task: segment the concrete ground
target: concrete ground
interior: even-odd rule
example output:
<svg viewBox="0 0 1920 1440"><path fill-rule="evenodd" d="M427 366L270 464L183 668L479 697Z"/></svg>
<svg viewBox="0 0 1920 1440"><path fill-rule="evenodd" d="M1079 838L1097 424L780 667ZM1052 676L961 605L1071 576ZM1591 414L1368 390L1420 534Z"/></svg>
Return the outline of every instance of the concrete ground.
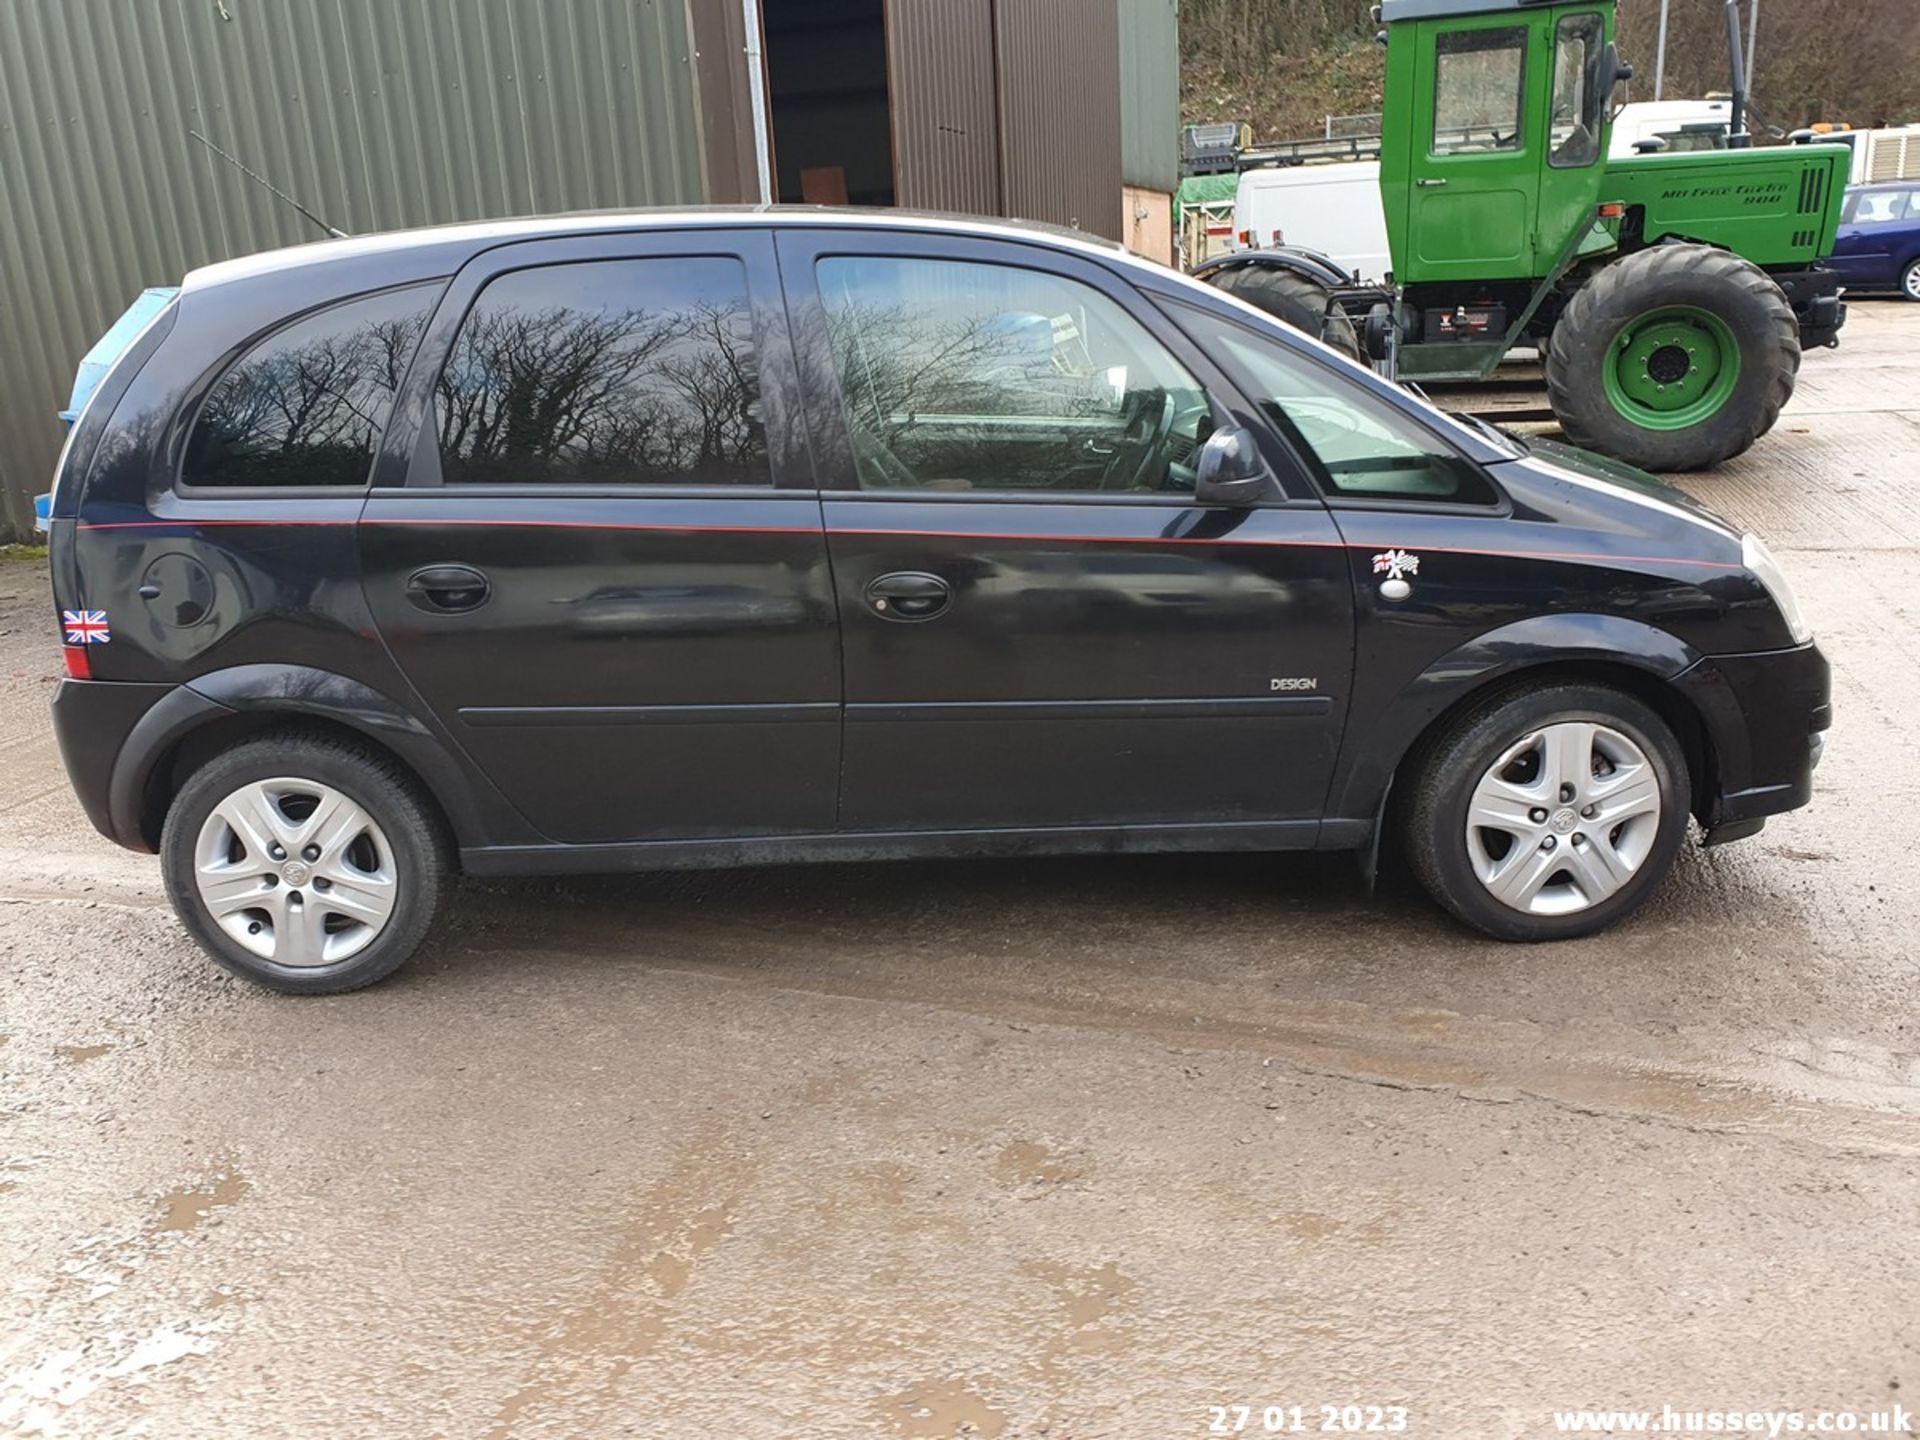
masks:
<svg viewBox="0 0 1920 1440"><path fill-rule="evenodd" d="M1189 857L845 867L468 887L428 952L380 988L331 1000L276 999L204 963L166 909L154 864L99 841L71 799L47 725L57 640L39 565L0 570L0 994L0 1433L104 1437L894 1437L1205 1437L1219 1406L1288 1406L1404 1405L1416 1437L1545 1436L1556 1408L1873 1409L1920 1401L1920 1053L1916 953L1920 564L1920 306L1860 304L1841 350L1810 355L1790 413L1754 452L1687 487L1773 541L1835 665L1837 723L1812 807L1722 851L1689 850L1656 904L1610 935L1545 948L1502 947L1462 932L1399 880L1369 899L1344 858Z"/></svg>

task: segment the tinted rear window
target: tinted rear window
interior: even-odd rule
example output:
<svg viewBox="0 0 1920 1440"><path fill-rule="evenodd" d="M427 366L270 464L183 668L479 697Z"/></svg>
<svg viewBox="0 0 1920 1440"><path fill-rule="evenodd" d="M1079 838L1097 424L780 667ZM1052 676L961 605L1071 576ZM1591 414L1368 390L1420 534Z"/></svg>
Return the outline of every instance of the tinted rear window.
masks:
<svg viewBox="0 0 1920 1440"><path fill-rule="evenodd" d="M744 265L731 257L677 257L571 263L509 273L487 284L462 325L436 390L443 476L446 483L623 484L770 484L771 478L760 414L758 378Z"/></svg>
<svg viewBox="0 0 1920 1440"><path fill-rule="evenodd" d="M219 379L204 402L189 439L181 477L188 485L214 487L350 487L366 485L375 447L390 415L395 393L440 287L432 284L391 291L336 305L283 327L252 348Z"/></svg>

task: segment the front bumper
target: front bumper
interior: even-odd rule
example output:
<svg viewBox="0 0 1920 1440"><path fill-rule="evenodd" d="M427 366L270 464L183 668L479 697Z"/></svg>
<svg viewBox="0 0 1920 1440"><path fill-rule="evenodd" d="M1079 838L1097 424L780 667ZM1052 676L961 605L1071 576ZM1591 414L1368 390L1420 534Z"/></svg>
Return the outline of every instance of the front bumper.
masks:
<svg viewBox="0 0 1920 1440"><path fill-rule="evenodd" d="M1842 281L1837 273L1820 265L1806 270L1773 275L1794 310L1799 325L1802 350L1837 346L1839 331L1845 326L1848 308L1841 299Z"/></svg>
<svg viewBox="0 0 1920 1440"><path fill-rule="evenodd" d="M1831 721L1830 666L1816 644L1786 650L1709 657L1680 676L1680 684L1704 719L1709 756L1709 783L1700 799L1700 817L1712 844L1756 834L1766 817L1804 806L1811 798L1812 772L1820 760Z"/></svg>

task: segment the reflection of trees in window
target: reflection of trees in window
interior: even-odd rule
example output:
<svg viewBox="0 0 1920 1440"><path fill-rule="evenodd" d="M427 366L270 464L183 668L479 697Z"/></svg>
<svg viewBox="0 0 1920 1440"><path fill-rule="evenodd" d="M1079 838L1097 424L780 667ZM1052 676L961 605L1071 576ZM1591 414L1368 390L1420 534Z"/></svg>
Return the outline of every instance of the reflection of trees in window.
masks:
<svg viewBox="0 0 1920 1440"><path fill-rule="evenodd" d="M767 483L769 476L744 283L736 262L660 260L562 266L510 275L490 285L466 320L440 379L437 396L444 476L447 481L621 483Z"/></svg>
<svg viewBox="0 0 1920 1440"><path fill-rule="evenodd" d="M1044 416L1080 413L1099 396L1086 375L1073 374L1055 360L1052 322L1039 315L986 316L848 300L830 306L829 325L836 362L854 422L892 436L910 429L923 417L975 414ZM1114 408L1110 390L1104 402Z"/></svg>
<svg viewBox="0 0 1920 1440"><path fill-rule="evenodd" d="M1073 486L1077 447L1094 434L1085 427L1096 424L1102 437L1119 433L1123 399L1103 375L1094 374L1077 326L1062 315L1073 341L1058 346L1054 319L1032 312L992 314L845 299L829 304L830 335L844 397L856 467L865 488L925 485L1022 489Z"/></svg>
<svg viewBox="0 0 1920 1440"><path fill-rule="evenodd" d="M388 418L396 390L433 300L432 291L420 286L338 306L275 333L223 376L205 402L189 443L184 479L195 485L254 486L365 485L376 441Z"/></svg>
<svg viewBox="0 0 1920 1440"><path fill-rule="evenodd" d="M1155 456L1141 450L1176 403L1191 417L1204 413L1203 392L1121 308L1086 286L1022 268L957 262L836 257L820 260L817 271L834 365L841 383L855 466L861 486L1086 491L1108 487L1111 458L1126 449L1120 480L1152 473Z"/></svg>

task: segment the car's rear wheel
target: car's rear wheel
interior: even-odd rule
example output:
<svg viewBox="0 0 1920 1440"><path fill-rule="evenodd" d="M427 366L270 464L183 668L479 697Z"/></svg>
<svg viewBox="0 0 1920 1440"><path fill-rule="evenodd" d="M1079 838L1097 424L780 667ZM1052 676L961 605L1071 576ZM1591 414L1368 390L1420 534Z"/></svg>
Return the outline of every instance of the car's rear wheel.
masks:
<svg viewBox="0 0 1920 1440"><path fill-rule="evenodd" d="M191 775L168 811L161 842L163 874L174 908L194 938L223 966L272 989L291 994L337 993L383 979L410 957L427 933L448 884L451 866L441 824L408 775L380 757L329 736L263 735L219 756Z"/></svg>
<svg viewBox="0 0 1920 1440"><path fill-rule="evenodd" d="M1901 280L1901 292L1908 301L1920 302L1920 258L1917 258L1906 267Z"/></svg>
<svg viewBox="0 0 1920 1440"><path fill-rule="evenodd" d="M1426 750L1406 808L1404 841L1411 866L1434 898L1463 921L1504 941L1546 941L1593 933L1632 912L1659 886L1687 832L1689 790L1685 755L1669 726L1641 700L1609 686L1564 682L1506 693L1460 717Z"/></svg>

